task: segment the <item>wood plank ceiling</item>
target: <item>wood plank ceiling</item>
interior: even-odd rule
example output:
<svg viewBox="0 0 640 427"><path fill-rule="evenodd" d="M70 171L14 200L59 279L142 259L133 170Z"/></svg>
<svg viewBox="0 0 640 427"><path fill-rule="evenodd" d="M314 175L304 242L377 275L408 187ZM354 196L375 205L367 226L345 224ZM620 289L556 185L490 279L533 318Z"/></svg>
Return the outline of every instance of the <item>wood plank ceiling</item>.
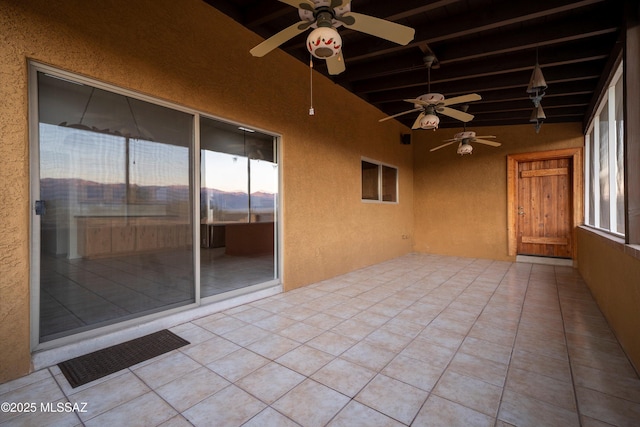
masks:
<svg viewBox="0 0 640 427"><path fill-rule="evenodd" d="M468 124L477 127L528 123L534 106L526 91L537 57L548 86L542 102L548 123L585 122L611 65L612 52L619 52L623 21L624 0L401 0L397 1L353 0L350 10L407 25L416 30L415 39L405 47L343 27L338 29L342 38L346 71L330 78L335 82L381 110L380 118L412 109L414 105L403 100L427 93L428 72L424 61L425 49L431 49L438 62L431 71L431 92L442 93L448 98L469 93L479 93L483 100L470 103L467 111L476 117ZM276 0L204 0L265 39L300 20L297 9ZM305 46L307 31L281 46L283 50L308 65L309 54ZM461 127L461 122L442 116L440 127ZM396 118L408 126L412 126L418 112ZM315 60L314 68L328 76L324 61Z"/></svg>

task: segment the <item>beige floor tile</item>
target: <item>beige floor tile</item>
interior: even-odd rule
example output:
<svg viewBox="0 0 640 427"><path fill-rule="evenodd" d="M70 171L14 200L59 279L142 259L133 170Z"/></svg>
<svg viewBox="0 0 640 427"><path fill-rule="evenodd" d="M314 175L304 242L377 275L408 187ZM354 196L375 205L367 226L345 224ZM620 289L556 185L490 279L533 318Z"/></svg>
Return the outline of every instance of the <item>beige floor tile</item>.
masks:
<svg viewBox="0 0 640 427"><path fill-rule="evenodd" d="M419 337L426 340L431 341L441 346L455 350L460 346L466 335L449 330L440 328L430 324L419 334Z"/></svg>
<svg viewBox="0 0 640 427"><path fill-rule="evenodd" d="M595 349L586 349L578 347L570 347L569 352L573 363L598 369L615 374L630 377L635 377L636 373L628 359L621 351L603 351Z"/></svg>
<svg viewBox="0 0 640 427"><path fill-rule="evenodd" d="M416 427L490 427L494 425L494 418L493 418L464 406L432 394L421 409L412 425Z"/></svg>
<svg viewBox="0 0 640 427"><path fill-rule="evenodd" d="M557 406L548 404L530 397L513 392L509 390L505 390L500 407L498 419L520 427L538 427L542 426L555 427L566 427L579 426L578 413L564 409Z"/></svg>
<svg viewBox="0 0 640 427"><path fill-rule="evenodd" d="M242 348L238 350L218 359L206 366L229 381L234 382L247 375L270 362L270 360L251 351Z"/></svg>
<svg viewBox="0 0 640 427"><path fill-rule="evenodd" d="M384 329L379 329L369 334L365 339L365 341L375 346L388 350L388 351L399 352L407 346L412 340L412 338L404 335L396 334Z"/></svg>
<svg viewBox="0 0 640 427"><path fill-rule="evenodd" d="M406 348L402 350L401 355L415 359L422 360L437 368L442 368L442 371L447 366L455 353L454 349L449 348L434 344L433 342L419 338L415 338Z"/></svg>
<svg viewBox="0 0 640 427"><path fill-rule="evenodd" d="M513 346L516 335L515 331L511 331L492 324L491 323L478 321L472 328L469 333L468 336L506 346Z"/></svg>
<svg viewBox="0 0 640 427"><path fill-rule="evenodd" d="M350 400L350 398L319 383L310 379L307 379L273 404L272 407L289 418L303 426L308 427L320 427L326 425Z"/></svg>
<svg viewBox="0 0 640 427"><path fill-rule="evenodd" d="M153 363L145 365L139 368L133 370L134 374L147 384L150 388L155 388L167 383L201 367L201 365L186 355L178 352L170 356L161 359Z"/></svg>
<svg viewBox="0 0 640 427"><path fill-rule="evenodd" d="M508 365L481 358L461 352L458 352L454 357L449 365L448 369L454 372L476 378L499 387L503 387L507 376Z"/></svg>
<svg viewBox="0 0 640 427"><path fill-rule="evenodd" d="M332 328L331 331L347 337L357 341L361 340L376 330L376 327L368 324L356 319L348 319Z"/></svg>
<svg viewBox="0 0 640 427"><path fill-rule="evenodd" d="M575 385L591 389L606 394L632 401L636 403L640 403L640 378L620 375L584 366L577 364L573 364L573 372Z"/></svg>
<svg viewBox="0 0 640 427"><path fill-rule="evenodd" d="M0 385L0 396L7 393L14 391L32 384L40 382L48 379L52 377L52 373L47 369L43 369L12 381L7 382ZM53 374L55 375L55 371Z"/></svg>
<svg viewBox="0 0 640 427"><path fill-rule="evenodd" d="M259 354L267 359L274 360L286 353L301 345L298 342L278 335L269 335L247 346L247 349Z"/></svg>
<svg viewBox="0 0 640 427"><path fill-rule="evenodd" d="M254 397L234 385L231 385L226 388L213 395L184 412L183 416L196 427L223 426L228 427L239 426L249 420L264 409L266 405Z"/></svg>
<svg viewBox="0 0 640 427"><path fill-rule="evenodd" d="M524 351L516 350L513 354L511 362L511 367L528 371L566 382L572 382L570 365L568 359L559 359L542 355Z"/></svg>
<svg viewBox="0 0 640 427"><path fill-rule="evenodd" d="M355 398L355 400L407 425L413 420L430 393L381 374L378 374Z"/></svg>
<svg viewBox="0 0 640 427"><path fill-rule="evenodd" d="M431 391L442 374L445 368L437 367L426 361L415 359L400 355L398 355L383 369L381 373L387 376L401 381L425 391Z"/></svg>
<svg viewBox="0 0 640 427"><path fill-rule="evenodd" d="M348 298L346 301L338 305L328 308L322 312L339 318L344 320L349 319L358 314L363 310L351 304L351 299L347 297L344 298Z"/></svg>
<svg viewBox="0 0 640 427"><path fill-rule="evenodd" d="M631 427L640 425L640 404L582 387L576 387L576 392L578 399L578 404L583 414L594 419L618 426L627 426Z"/></svg>
<svg viewBox="0 0 640 427"><path fill-rule="evenodd" d="M312 379L350 397L354 397L376 374L376 372L342 359L337 358L327 364L311 376Z"/></svg>
<svg viewBox="0 0 640 427"><path fill-rule="evenodd" d="M459 350L460 351L465 353L497 362L507 364L510 362L512 347L494 343L484 340L471 337L467 337L463 342Z"/></svg>
<svg viewBox="0 0 640 427"><path fill-rule="evenodd" d="M355 401L351 401L328 425L328 427L370 427L374 426L379 427L401 427L405 425L384 415L379 412L372 409Z"/></svg>
<svg viewBox="0 0 640 427"><path fill-rule="evenodd" d="M267 317L271 316L272 312L263 309L247 305L242 307L246 307L246 309L236 313L230 315L234 317L243 321L247 323L252 324L258 321Z"/></svg>
<svg viewBox="0 0 640 427"><path fill-rule="evenodd" d="M275 314L270 316L253 323L253 325L266 330L273 332L279 332L288 327L299 324L293 319L289 318Z"/></svg>
<svg viewBox="0 0 640 427"><path fill-rule="evenodd" d="M378 329L385 330L392 333L405 336L411 338L415 338L423 331L424 327L413 322L403 320L396 317L392 319Z"/></svg>
<svg viewBox="0 0 640 427"><path fill-rule="evenodd" d="M276 363L271 362L239 380L235 384L252 395L256 397L267 404L271 404L304 380L306 377L294 371Z"/></svg>
<svg viewBox="0 0 640 427"><path fill-rule="evenodd" d="M160 427L192 427L192 424L187 421L181 414L179 414L162 423L157 426Z"/></svg>
<svg viewBox="0 0 640 427"><path fill-rule="evenodd" d="M338 356L358 342L357 341L347 337L329 331L322 334L306 343L307 345L335 356Z"/></svg>
<svg viewBox="0 0 640 427"><path fill-rule="evenodd" d="M521 370L513 367L510 368L505 387L510 390L520 394L529 396L535 399L573 411L576 411L576 400L572 383L558 380L529 371Z"/></svg>
<svg viewBox="0 0 640 427"><path fill-rule="evenodd" d="M299 424L296 423L273 409L268 407L254 417L250 419L247 423L243 424L243 427L299 427Z"/></svg>
<svg viewBox="0 0 640 427"><path fill-rule="evenodd" d="M212 338L216 335L208 330L193 323L186 323L169 329L172 332L191 343L187 346L181 347L182 350L185 350L189 348L199 344Z"/></svg>
<svg viewBox="0 0 640 427"><path fill-rule="evenodd" d="M222 335L223 338L239 346L244 347L250 344L268 336L274 334L267 330L251 325L246 325L229 332Z"/></svg>
<svg viewBox="0 0 640 427"><path fill-rule="evenodd" d="M311 325L299 322L298 322L285 328L278 332L280 335L298 342L303 343L307 341L316 337L324 332L324 330Z"/></svg>
<svg viewBox="0 0 640 427"><path fill-rule="evenodd" d="M314 315L303 320L304 323L314 326L318 328L326 331L345 321L342 318L325 313L319 313Z"/></svg>
<svg viewBox="0 0 640 427"><path fill-rule="evenodd" d="M42 373L26 380L19 380L17 383L23 386L16 389L16 383L6 387L8 391L0 395L0 403L19 404L34 404L38 410L41 403L52 402L60 400L64 400L65 397L55 380L47 370L46 375ZM0 411L0 423L19 417L21 411L12 412L11 407L9 411ZM32 382L37 379L39 381Z"/></svg>
<svg viewBox="0 0 640 427"><path fill-rule="evenodd" d="M502 392L502 388L468 376L459 374L448 369L440 379L431 393L436 395L463 405L492 417L496 416L499 406Z"/></svg>
<svg viewBox="0 0 640 427"><path fill-rule="evenodd" d="M99 383L78 393L73 396L74 402L87 402L87 412L78 414L84 421L93 418L107 411L136 398L150 391L150 388L141 380L137 376L130 372L124 374L116 377L108 381Z"/></svg>
<svg viewBox="0 0 640 427"><path fill-rule="evenodd" d="M383 368L395 357L396 353L379 347L365 341L363 341L358 343L343 353L340 357L361 366L377 372Z"/></svg>
<svg viewBox="0 0 640 427"><path fill-rule="evenodd" d="M210 363L217 359L237 350L242 347L216 335L215 337L183 351L189 357L203 365Z"/></svg>
<svg viewBox="0 0 640 427"><path fill-rule="evenodd" d="M230 383L204 366L176 379L154 390L178 412L182 412L213 394L228 386Z"/></svg>
<svg viewBox="0 0 640 427"><path fill-rule="evenodd" d="M226 316L218 318L209 322L205 322L198 325L205 329L218 335L221 335L246 325L247 323L239 319L230 316Z"/></svg>
<svg viewBox="0 0 640 427"><path fill-rule="evenodd" d="M303 345L296 348L276 359L277 362L305 376L310 376L322 367L334 359L335 356L305 345Z"/></svg>
<svg viewBox="0 0 640 427"><path fill-rule="evenodd" d="M138 426L143 427L161 424L177 415L176 411L157 395L153 392L149 392L137 398L127 402L85 422L86 427L121 426Z"/></svg>

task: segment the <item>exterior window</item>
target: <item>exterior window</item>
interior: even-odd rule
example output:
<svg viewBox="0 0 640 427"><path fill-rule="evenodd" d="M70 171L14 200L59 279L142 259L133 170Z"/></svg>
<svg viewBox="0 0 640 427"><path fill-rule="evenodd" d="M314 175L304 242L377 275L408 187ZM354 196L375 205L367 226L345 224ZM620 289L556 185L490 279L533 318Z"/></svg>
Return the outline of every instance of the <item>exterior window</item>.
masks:
<svg viewBox="0 0 640 427"><path fill-rule="evenodd" d="M394 203L398 201L397 192L398 182L397 184L398 171L395 167L379 163L369 160L361 160L362 180L362 200L384 202L390 202Z"/></svg>
<svg viewBox="0 0 640 427"><path fill-rule="evenodd" d="M622 63L616 71L610 84L605 93L594 119L585 136L586 153L585 160L585 180L586 184L585 193L586 198L585 209L586 224L619 235L624 235L625 231L624 216L624 172L623 95Z"/></svg>

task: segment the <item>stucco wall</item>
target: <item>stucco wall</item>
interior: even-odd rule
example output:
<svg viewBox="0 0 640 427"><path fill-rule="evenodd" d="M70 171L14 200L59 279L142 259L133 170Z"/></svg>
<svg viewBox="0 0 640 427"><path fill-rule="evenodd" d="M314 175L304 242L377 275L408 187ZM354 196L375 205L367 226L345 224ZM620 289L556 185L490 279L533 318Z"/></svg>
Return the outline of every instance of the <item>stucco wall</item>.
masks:
<svg viewBox="0 0 640 427"><path fill-rule="evenodd" d="M279 50L261 58L253 58L248 50L262 40L200 0L110 0L89 5L83 0L50 1L46 0L18 1L0 1L0 142L0 323L0 382L26 374L30 370L29 335L29 256L30 236L27 63L30 59L185 106L216 116L283 135L281 151L284 268L281 276L287 290L410 252L412 239L402 239L402 235L413 236L412 148L400 144L400 133L408 131L395 121L377 123L382 113L317 73L314 78L314 117L309 116L309 69ZM360 201L360 159L362 155L399 167L399 205L366 204Z"/></svg>
<svg viewBox="0 0 640 427"><path fill-rule="evenodd" d="M580 123L568 124L544 124L537 135L532 125L521 125L497 127L468 127L479 135L494 135L501 146L491 147L480 144L474 144L473 154L461 156L455 153L458 146L454 144L433 152L428 151L463 129L442 129L435 131L414 131L412 137L414 152L415 232L415 251L467 257L476 257L500 260L514 260L508 255L507 208L507 168L506 155L542 151L582 146L584 141Z"/></svg>
<svg viewBox="0 0 640 427"><path fill-rule="evenodd" d="M581 275L590 289L599 307L636 370L640 372L640 309L640 258L637 254L640 250L636 249L636 256L625 252L624 245L589 229L582 228L578 229L578 267Z"/></svg>

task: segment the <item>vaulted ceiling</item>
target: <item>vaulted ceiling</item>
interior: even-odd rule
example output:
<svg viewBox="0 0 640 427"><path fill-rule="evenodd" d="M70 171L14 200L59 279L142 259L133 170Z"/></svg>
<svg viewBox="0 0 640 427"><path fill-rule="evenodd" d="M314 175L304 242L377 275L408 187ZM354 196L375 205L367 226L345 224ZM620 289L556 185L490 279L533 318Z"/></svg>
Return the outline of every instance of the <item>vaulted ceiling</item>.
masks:
<svg viewBox="0 0 640 427"><path fill-rule="evenodd" d="M482 100L469 103L467 112L476 116L469 125L476 126L528 124L534 107L526 91L537 57L548 86L542 103L546 117L545 123L584 122L595 101L595 95L612 65L612 52L619 51L621 33L624 20L623 0L352 0L351 11L392 21L416 29L413 41L403 46L343 27L338 28L342 40L346 71L334 76L328 74L324 61L315 59L314 68L340 85L381 110L381 118L413 109L413 104L402 100L428 93L428 71L425 62L425 52L432 52L437 60L430 72L431 92L443 93L447 98L470 93L480 93ZM298 9L276 0L204 0L265 39L300 20ZM279 47L305 64L309 64L309 53L305 46L307 31ZM413 112L396 118L410 127L419 113ZM461 122L442 116L440 127L461 127Z"/></svg>

